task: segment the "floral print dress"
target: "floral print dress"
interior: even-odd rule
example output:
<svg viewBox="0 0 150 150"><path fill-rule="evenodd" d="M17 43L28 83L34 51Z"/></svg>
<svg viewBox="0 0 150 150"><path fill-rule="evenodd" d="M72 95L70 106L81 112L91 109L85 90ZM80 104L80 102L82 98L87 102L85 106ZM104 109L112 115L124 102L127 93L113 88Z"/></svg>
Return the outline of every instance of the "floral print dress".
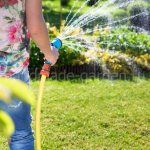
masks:
<svg viewBox="0 0 150 150"><path fill-rule="evenodd" d="M29 54L28 49L29 41L29 37L27 33L26 25L25 20L25 0L0 0L0 76L5 76L9 77L13 75L14 74L18 73L24 68L28 66L29 62Z"/></svg>

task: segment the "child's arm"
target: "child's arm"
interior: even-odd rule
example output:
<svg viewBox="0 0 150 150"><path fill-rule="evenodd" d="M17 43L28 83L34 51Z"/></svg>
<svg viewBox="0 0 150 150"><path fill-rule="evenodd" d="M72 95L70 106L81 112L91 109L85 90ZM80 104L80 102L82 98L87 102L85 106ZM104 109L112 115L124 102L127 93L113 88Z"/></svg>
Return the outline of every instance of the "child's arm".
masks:
<svg viewBox="0 0 150 150"><path fill-rule="evenodd" d="M27 26L29 31L31 35L31 37L40 49L44 54L46 59L52 62L52 64L55 64L57 60L59 55L57 51L54 47L50 47L49 40L48 32L42 12L42 4L41 0L26 0L26 16Z"/></svg>

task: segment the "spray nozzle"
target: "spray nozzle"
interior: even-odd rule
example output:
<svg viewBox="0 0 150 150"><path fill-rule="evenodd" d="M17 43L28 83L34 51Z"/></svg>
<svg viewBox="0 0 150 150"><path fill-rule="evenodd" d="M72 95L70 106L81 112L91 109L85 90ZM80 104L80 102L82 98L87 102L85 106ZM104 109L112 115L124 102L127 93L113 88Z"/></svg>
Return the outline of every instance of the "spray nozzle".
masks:
<svg viewBox="0 0 150 150"><path fill-rule="evenodd" d="M55 46L58 50L62 47L62 41L58 38L57 38L53 40L51 44L53 45L51 46Z"/></svg>
<svg viewBox="0 0 150 150"><path fill-rule="evenodd" d="M49 77L49 74L51 66L51 62L50 62L46 60L44 63L44 65L40 73L42 75L46 75L44 76ZM58 38L54 39L51 43L51 45L55 47L59 50L62 46L62 41Z"/></svg>

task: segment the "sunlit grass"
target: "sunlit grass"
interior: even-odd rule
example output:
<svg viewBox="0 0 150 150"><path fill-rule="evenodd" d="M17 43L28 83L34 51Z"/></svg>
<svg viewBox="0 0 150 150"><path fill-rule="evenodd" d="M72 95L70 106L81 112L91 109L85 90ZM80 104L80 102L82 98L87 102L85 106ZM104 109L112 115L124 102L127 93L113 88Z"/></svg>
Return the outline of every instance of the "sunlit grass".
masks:
<svg viewBox="0 0 150 150"><path fill-rule="evenodd" d="M149 109L150 99L150 80L140 79L136 78L135 80L131 81L122 81L118 80L114 81L106 80L97 80L71 81L47 81L46 83L42 108L42 136L43 150L54 150L59 149L76 150L80 149L91 150L99 149L97 150L106 149L110 150L123 149L144 149L142 150L148 149L150 140L149 136L150 130L147 128L150 124L150 113ZM35 81L31 85L37 95L38 90L39 82ZM0 142L0 149L6 150L6 142Z"/></svg>
<svg viewBox="0 0 150 150"><path fill-rule="evenodd" d="M90 7L86 5L88 4L83 4L86 2L83 0L79 0L77 3L76 0L72 0L70 1L68 6L62 6L62 10L65 14L67 12L68 13L70 11L74 4L75 4L73 11L74 13L77 12L77 11L80 7L84 5L83 9L80 9L82 10L78 13L83 13L89 9ZM49 9L60 13L60 8L61 4L60 6L60 0L54 1L44 0L43 2L43 6L45 6L49 7Z"/></svg>
<svg viewBox="0 0 150 150"><path fill-rule="evenodd" d="M43 3L43 7L44 17L47 23L48 22L49 22L51 26L57 26L59 29L60 25L60 20L66 20L66 18L68 15L71 9L74 4L75 1L73 0L70 1L69 5L64 7L65 6L61 7L60 6L60 2L59 0L55 1L44 0ZM75 13L77 13L76 17L75 18L87 11L90 7L89 8L86 4L84 8L83 6L82 8L77 14L78 9L83 5L85 1L83 0L79 0L75 5L74 9L73 9L68 21L70 20Z"/></svg>

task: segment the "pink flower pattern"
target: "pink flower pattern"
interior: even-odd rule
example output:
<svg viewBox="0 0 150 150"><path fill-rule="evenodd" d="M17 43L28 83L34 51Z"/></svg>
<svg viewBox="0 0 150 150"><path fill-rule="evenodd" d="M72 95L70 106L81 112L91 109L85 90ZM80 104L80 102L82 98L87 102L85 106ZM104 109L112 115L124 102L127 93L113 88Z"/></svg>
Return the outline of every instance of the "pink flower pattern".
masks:
<svg viewBox="0 0 150 150"><path fill-rule="evenodd" d="M5 2L4 4L4 0L0 0L0 24L2 32L0 34L0 40L5 41L5 46L2 41L0 44L0 56L5 56L6 59L7 57L7 68L6 66L6 62L1 60L0 65L0 77L3 76L7 76L5 77L11 76L16 73L20 72L21 70L29 65L29 53L27 50L29 42L29 34L27 31L25 23L25 0L5 0ZM4 7L4 6L8 6L9 7ZM14 12L15 14L12 13ZM5 71L7 72L2 72Z"/></svg>
<svg viewBox="0 0 150 150"><path fill-rule="evenodd" d="M0 8L4 6L5 4L3 0L0 0Z"/></svg>
<svg viewBox="0 0 150 150"><path fill-rule="evenodd" d="M6 2L3 1L5 0L0 0L0 7L4 7L5 5L10 6L14 5L18 3L18 0L6 0Z"/></svg>
<svg viewBox="0 0 150 150"><path fill-rule="evenodd" d="M18 21L16 22L8 28L8 36L10 43L22 42L22 27L21 22Z"/></svg>
<svg viewBox="0 0 150 150"><path fill-rule="evenodd" d="M14 4L18 3L18 0L8 0L8 5L16 5Z"/></svg>

